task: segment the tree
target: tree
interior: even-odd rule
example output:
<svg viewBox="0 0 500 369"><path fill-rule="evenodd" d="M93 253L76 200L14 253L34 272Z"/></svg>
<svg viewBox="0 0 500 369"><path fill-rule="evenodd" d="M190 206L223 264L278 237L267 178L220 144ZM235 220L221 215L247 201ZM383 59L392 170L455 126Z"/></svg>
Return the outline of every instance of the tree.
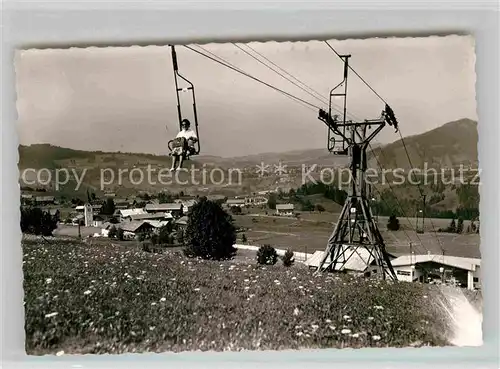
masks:
<svg viewBox="0 0 500 369"><path fill-rule="evenodd" d="M313 211L315 207L309 199L306 199L302 201L301 210L304 211Z"/></svg>
<svg viewBox="0 0 500 369"><path fill-rule="evenodd" d="M173 202L173 199L172 195L168 192L160 192L158 195L158 201L161 203L169 203Z"/></svg>
<svg viewBox="0 0 500 369"><path fill-rule="evenodd" d="M399 221L394 214L390 216L387 226L387 229L392 231L396 231L400 229L400 225Z"/></svg>
<svg viewBox="0 0 500 369"><path fill-rule="evenodd" d="M178 229L176 232L176 240L179 245L184 245L184 240L185 240L184 236L184 232L183 229Z"/></svg>
<svg viewBox="0 0 500 369"><path fill-rule="evenodd" d="M247 238L245 234L243 233L241 237L242 243L246 243L247 242Z"/></svg>
<svg viewBox="0 0 500 369"><path fill-rule="evenodd" d="M101 213L105 215L113 215L115 211L115 204L113 199L111 198L109 198L105 200L101 209Z"/></svg>
<svg viewBox="0 0 500 369"><path fill-rule="evenodd" d="M120 241L124 240L124 231L120 226L117 230L116 236Z"/></svg>
<svg viewBox="0 0 500 369"><path fill-rule="evenodd" d="M276 209L276 205L277 201L276 196L273 192L269 197L267 202L268 208L274 210Z"/></svg>
<svg viewBox="0 0 500 369"><path fill-rule="evenodd" d="M283 258L283 264L285 267L289 267L292 266L295 260L294 259L294 254L291 250L287 250L284 255Z"/></svg>
<svg viewBox="0 0 500 369"><path fill-rule="evenodd" d="M142 232L137 235L138 237L138 241L142 242L145 241L146 237L146 233Z"/></svg>
<svg viewBox="0 0 500 369"><path fill-rule="evenodd" d="M151 243L154 245L156 245L160 243L159 241L159 237L158 234L152 234L151 237Z"/></svg>
<svg viewBox="0 0 500 369"><path fill-rule="evenodd" d="M230 211L231 209L232 214L236 215L240 215L242 212L242 211L241 207L237 206L231 206Z"/></svg>
<svg viewBox="0 0 500 369"><path fill-rule="evenodd" d="M221 205L215 202L203 198L192 206L185 233L185 255L199 257L206 259L219 260L232 258L236 252L234 245L236 238L236 227L234 226L232 217L222 209Z"/></svg>
<svg viewBox="0 0 500 369"><path fill-rule="evenodd" d="M456 232L460 234L463 232L464 222L463 218L459 217L458 220L457 226L456 228Z"/></svg>
<svg viewBox="0 0 500 369"><path fill-rule="evenodd" d="M172 234L172 226L170 222L166 225L161 227L159 231L158 238L158 243L161 244L169 244L173 243Z"/></svg>
<svg viewBox="0 0 500 369"><path fill-rule="evenodd" d="M111 238L115 238L117 235L117 230L115 226L111 226L110 230L109 228L108 237Z"/></svg>
<svg viewBox="0 0 500 369"><path fill-rule="evenodd" d="M448 228L448 232L452 233L456 233L457 231L456 222L454 218L453 218L450 223L449 227Z"/></svg>
<svg viewBox="0 0 500 369"><path fill-rule="evenodd" d="M21 208L21 219L20 223L22 232L27 233L38 235L47 236L52 236L53 231L57 228L57 213L54 217L48 211L43 211L39 208Z"/></svg>
<svg viewBox="0 0 500 369"><path fill-rule="evenodd" d="M275 248L268 244L265 244L258 249L257 254L257 263L263 265L275 265L278 259L278 256L276 251Z"/></svg>
<svg viewBox="0 0 500 369"><path fill-rule="evenodd" d="M317 204L315 207L318 212L320 212L320 213L325 211L325 209L321 204Z"/></svg>

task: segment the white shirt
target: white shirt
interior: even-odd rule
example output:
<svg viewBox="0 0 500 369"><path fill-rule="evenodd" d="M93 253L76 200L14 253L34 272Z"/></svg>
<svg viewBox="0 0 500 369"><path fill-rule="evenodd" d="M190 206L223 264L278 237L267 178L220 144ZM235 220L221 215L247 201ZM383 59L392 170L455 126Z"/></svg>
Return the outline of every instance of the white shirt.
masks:
<svg viewBox="0 0 500 369"><path fill-rule="evenodd" d="M190 130L182 130L177 134L176 138L182 138L182 137L186 139L187 140L191 138L193 138L197 139L195 132L193 130L189 129Z"/></svg>

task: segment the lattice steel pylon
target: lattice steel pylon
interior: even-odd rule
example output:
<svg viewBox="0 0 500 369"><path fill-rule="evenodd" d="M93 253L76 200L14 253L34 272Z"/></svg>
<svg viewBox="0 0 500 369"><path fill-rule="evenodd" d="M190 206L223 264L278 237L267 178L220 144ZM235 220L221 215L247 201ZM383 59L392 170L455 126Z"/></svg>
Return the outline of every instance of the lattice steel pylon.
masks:
<svg viewBox="0 0 500 369"><path fill-rule="evenodd" d="M397 121L391 108L386 105L379 118L360 122L346 121L347 80L348 62L349 56L341 56L345 63L344 74L344 81L335 87L344 86L344 93L338 94L330 93L330 100L335 96L344 96L344 115L342 120L331 116L331 103L329 112L320 109L318 118L328 126L329 132L329 138L334 135L341 137L343 142L341 148L334 153L338 155L346 155L350 156L349 185L348 195L334 229L328 241L326 249L318 267L318 271L348 271L350 260L352 264L353 256L357 264L362 263L362 267L368 268L374 262L379 275L384 279L388 277L393 280L398 280L392 266L381 234L373 217L369 202L366 177L367 161L366 151L370 143L386 124L393 126L397 131ZM333 146L329 146L329 150L334 151ZM368 129L372 130L368 135Z"/></svg>

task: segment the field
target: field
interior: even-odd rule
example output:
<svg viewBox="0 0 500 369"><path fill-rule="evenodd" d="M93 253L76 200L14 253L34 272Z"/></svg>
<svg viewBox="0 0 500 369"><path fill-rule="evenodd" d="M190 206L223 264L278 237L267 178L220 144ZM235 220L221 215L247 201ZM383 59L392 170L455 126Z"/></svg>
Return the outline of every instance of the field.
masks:
<svg viewBox="0 0 500 369"><path fill-rule="evenodd" d="M253 210L250 210L248 214L233 216L237 225L243 228L248 244L255 245L270 244L278 248L290 249L300 252L312 253L317 250L324 251L327 241L333 230L339 214L313 212L309 213L301 213L299 219L286 217L277 217ZM460 234L433 232L439 228L443 228L449 225L450 219L426 219L425 233L419 234L411 230L410 225L415 225L415 218L400 219L400 223L403 229L395 232L387 230L386 226L388 219L384 217L379 217L378 223L388 251L398 256L412 252L416 254L424 254L428 252L435 254L442 254L443 249L446 255L480 258L480 234ZM464 227L467 227L468 223L464 221ZM412 248L408 245L412 242Z"/></svg>
<svg viewBox="0 0 500 369"><path fill-rule="evenodd" d="M449 326L438 305L430 303L441 293L437 286L358 279L347 275L313 274L299 264L287 269L280 264L258 268L252 255L240 254L235 260L222 262L188 259L177 251L160 254L142 252L136 247L109 243L89 244L72 240L53 239L50 243L24 239L23 243L26 328L26 349L29 354L81 353L105 353L181 351L188 350L243 350L361 347L395 347L449 344Z"/></svg>

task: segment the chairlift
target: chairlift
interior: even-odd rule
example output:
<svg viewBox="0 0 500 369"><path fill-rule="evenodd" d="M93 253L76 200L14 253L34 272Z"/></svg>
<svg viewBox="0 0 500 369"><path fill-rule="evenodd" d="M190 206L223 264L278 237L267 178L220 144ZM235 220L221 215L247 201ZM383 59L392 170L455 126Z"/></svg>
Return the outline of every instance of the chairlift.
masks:
<svg viewBox="0 0 500 369"><path fill-rule="evenodd" d="M195 92L193 83L179 73L178 66L177 57L174 45L170 45L173 65L175 86L176 91L179 131L183 131L183 126L186 122L190 123L188 119L184 118L182 114L180 99L180 94L191 91L193 103L192 107L194 119L194 131L197 139L195 140L194 144L186 144L185 139L181 138L175 138L168 141L169 156L182 154L181 155L183 159L188 159L192 156L199 154L201 150L200 143L199 128L196 105ZM179 87L179 78L187 84L187 87Z"/></svg>

